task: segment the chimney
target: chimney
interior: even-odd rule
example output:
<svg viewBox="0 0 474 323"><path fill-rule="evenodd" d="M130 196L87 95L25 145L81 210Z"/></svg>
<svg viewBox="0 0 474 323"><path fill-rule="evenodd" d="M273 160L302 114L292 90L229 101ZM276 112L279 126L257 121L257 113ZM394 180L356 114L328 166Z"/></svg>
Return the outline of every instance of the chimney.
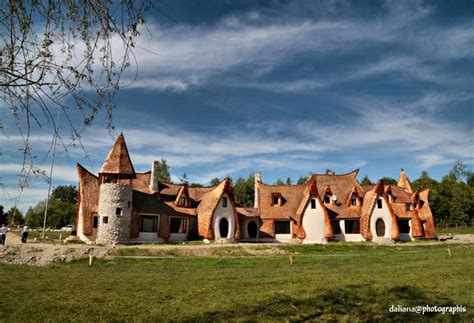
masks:
<svg viewBox="0 0 474 323"><path fill-rule="evenodd" d="M152 190L157 191L158 191L158 181L156 172L159 167L159 164L160 162L156 160L154 160L153 162L152 160L151 171L150 182L149 186Z"/></svg>
<svg viewBox="0 0 474 323"><path fill-rule="evenodd" d="M259 204L259 195L257 187L257 182L261 182L261 174L260 172L256 172L254 177L255 177L254 183L255 187L254 200L254 208L258 208Z"/></svg>

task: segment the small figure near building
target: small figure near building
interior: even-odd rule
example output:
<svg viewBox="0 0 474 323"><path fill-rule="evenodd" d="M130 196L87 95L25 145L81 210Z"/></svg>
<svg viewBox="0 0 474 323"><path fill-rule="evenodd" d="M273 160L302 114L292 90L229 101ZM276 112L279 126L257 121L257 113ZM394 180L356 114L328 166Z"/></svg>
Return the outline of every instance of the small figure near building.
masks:
<svg viewBox="0 0 474 323"><path fill-rule="evenodd" d="M21 239L22 243L26 243L27 242L27 238L29 234L29 227L26 225L25 225L22 230L22 234Z"/></svg>
<svg viewBox="0 0 474 323"><path fill-rule="evenodd" d="M0 229L0 240L3 246L4 244L5 246L6 239L6 235L8 231L8 227L3 224L2 223L2 227Z"/></svg>

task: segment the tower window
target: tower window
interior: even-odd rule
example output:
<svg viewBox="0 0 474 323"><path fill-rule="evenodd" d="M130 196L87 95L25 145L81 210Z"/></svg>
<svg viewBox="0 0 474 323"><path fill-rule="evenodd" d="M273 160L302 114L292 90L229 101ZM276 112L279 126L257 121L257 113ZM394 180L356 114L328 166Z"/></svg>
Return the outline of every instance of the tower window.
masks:
<svg viewBox="0 0 474 323"><path fill-rule="evenodd" d="M116 208L116 212L114 213L118 216L121 216L122 214L122 208Z"/></svg>
<svg viewBox="0 0 474 323"><path fill-rule="evenodd" d="M227 197L223 197L222 200L222 207L226 208L227 206Z"/></svg>
<svg viewBox="0 0 474 323"><path fill-rule="evenodd" d="M388 192L386 192L386 196L388 201L390 201L390 193Z"/></svg>
<svg viewBox="0 0 474 323"><path fill-rule="evenodd" d="M317 199L313 198L311 200L311 209L316 209L316 200Z"/></svg>
<svg viewBox="0 0 474 323"><path fill-rule="evenodd" d="M93 219L93 228L96 229L98 228L99 219L97 214L94 214Z"/></svg>
<svg viewBox="0 0 474 323"><path fill-rule="evenodd" d="M128 201L128 208L131 208L131 201Z"/></svg>
<svg viewBox="0 0 474 323"><path fill-rule="evenodd" d="M104 216L103 219L103 224L107 224L108 222L108 216Z"/></svg>
<svg viewBox="0 0 474 323"><path fill-rule="evenodd" d="M383 199L379 198L377 200L377 207L378 209L382 209L382 200Z"/></svg>

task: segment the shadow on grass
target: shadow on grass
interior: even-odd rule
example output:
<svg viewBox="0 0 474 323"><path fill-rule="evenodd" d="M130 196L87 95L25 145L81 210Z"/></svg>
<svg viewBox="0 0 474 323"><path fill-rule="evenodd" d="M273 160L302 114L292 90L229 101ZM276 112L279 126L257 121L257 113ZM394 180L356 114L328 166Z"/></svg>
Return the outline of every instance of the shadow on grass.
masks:
<svg viewBox="0 0 474 323"><path fill-rule="evenodd" d="M387 289L377 289L364 285L350 285L345 288L330 291L307 298L292 297L279 292L272 298L253 306L237 308L226 311L206 312L201 316L193 318L189 321L225 321L229 320L248 321L307 321L320 320L331 321L335 320L354 321L394 321L398 322L413 321L430 321L434 319L446 321L457 321L468 318L468 313L458 314L425 313L425 315L413 313L390 313L389 309L391 305L412 306L453 306L457 305L447 297L432 293L428 293L418 288L402 285Z"/></svg>

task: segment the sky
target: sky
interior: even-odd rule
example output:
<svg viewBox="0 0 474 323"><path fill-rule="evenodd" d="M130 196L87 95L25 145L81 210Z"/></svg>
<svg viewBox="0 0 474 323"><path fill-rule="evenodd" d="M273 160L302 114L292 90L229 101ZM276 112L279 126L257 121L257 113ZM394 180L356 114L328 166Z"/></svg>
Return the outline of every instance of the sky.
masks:
<svg viewBox="0 0 474 323"><path fill-rule="evenodd" d="M76 162L97 173L119 133L123 131L136 172L149 171L152 160L166 158L175 182L186 172L189 181L207 184L214 178L246 176L256 171L262 172L263 181L269 183L290 177L295 181L298 177L331 169L340 174L359 168L359 180L366 174L374 181L385 176L397 178L402 167L411 179L416 179L424 169L438 180L450 170L456 160L461 159L472 168L474 161L474 3L469 1L192 1L163 0L157 6L166 16L157 11L148 12L135 51L136 62L123 77L123 83L117 96L114 117L116 132L110 133L106 128L105 116L101 113L83 135L83 148L68 146L68 153L59 145L53 175L52 186L77 184ZM0 117L5 125L4 134L0 134L0 173L1 181L0 204L8 209L18 196L18 174L21 167L21 141L8 110L0 106ZM37 166L49 170L52 128L45 126L32 132L31 143ZM18 207L24 211L47 196L47 181L33 177L21 197ZM68 145L68 126L63 117L60 129L64 142ZM71 106L71 115L81 119Z"/></svg>

